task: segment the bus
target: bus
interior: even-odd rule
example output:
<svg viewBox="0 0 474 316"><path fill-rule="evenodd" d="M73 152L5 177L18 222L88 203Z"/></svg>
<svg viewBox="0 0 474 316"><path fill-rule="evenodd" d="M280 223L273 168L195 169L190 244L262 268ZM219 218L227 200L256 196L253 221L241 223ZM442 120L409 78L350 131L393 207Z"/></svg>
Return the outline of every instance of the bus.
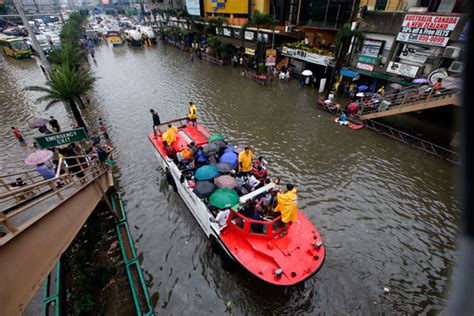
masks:
<svg viewBox="0 0 474 316"><path fill-rule="evenodd" d="M31 58L32 52L30 48L22 37L4 36L0 36L0 47L3 51L5 55L18 59L27 58Z"/></svg>

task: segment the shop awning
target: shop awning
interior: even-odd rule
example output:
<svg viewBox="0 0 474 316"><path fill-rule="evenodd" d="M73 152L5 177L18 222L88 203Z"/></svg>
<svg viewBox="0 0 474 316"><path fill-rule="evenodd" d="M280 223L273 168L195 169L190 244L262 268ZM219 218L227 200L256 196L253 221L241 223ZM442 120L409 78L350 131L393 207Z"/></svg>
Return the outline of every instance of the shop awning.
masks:
<svg viewBox="0 0 474 316"><path fill-rule="evenodd" d="M355 77L359 76L359 73L355 71L353 71L346 69L344 69L340 71L340 74L343 76L351 78L355 78Z"/></svg>
<svg viewBox="0 0 474 316"><path fill-rule="evenodd" d="M386 74L379 73L375 72L371 72L362 70L358 70L359 73L366 76L384 80L401 84L407 86L413 84L409 81L403 80L402 78L394 77L390 75ZM343 69L346 70L348 69Z"/></svg>

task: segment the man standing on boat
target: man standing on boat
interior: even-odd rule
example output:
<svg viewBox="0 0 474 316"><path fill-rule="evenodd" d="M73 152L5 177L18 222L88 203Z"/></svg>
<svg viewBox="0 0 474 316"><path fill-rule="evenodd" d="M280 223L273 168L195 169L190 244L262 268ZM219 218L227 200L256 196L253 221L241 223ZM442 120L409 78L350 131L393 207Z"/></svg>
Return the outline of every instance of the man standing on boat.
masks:
<svg viewBox="0 0 474 316"><path fill-rule="evenodd" d="M160 123L161 124L159 116L153 109L150 109L150 113L152 114L153 124L153 128L155 136L155 137L157 136L156 129L157 125L159 127Z"/></svg>
<svg viewBox="0 0 474 316"><path fill-rule="evenodd" d="M191 101L189 103L188 117L188 121L194 124L191 125L197 126L196 125L197 113L197 109L195 104Z"/></svg>
<svg viewBox="0 0 474 316"><path fill-rule="evenodd" d="M240 152L238 158L238 165L239 171L245 174L252 172L252 168L253 154L249 147L245 147L244 151Z"/></svg>
<svg viewBox="0 0 474 316"><path fill-rule="evenodd" d="M284 231L281 235L286 235L288 230L288 223L292 224L291 223L297 220L297 197L296 190L292 184L286 184L287 192L283 193L277 193L277 200L278 204L274 211L275 212L281 212L281 219L284 224Z"/></svg>

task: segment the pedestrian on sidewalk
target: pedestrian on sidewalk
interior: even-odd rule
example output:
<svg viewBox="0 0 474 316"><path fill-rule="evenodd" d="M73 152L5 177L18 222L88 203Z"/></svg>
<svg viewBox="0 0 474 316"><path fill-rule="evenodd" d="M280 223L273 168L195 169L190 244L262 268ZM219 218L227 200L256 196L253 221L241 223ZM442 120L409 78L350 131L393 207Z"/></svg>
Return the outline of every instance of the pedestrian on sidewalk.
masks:
<svg viewBox="0 0 474 316"><path fill-rule="evenodd" d="M98 129L99 131L107 142L110 142L110 140L109 136L107 132L107 129L101 118L99 118L98 121Z"/></svg>
<svg viewBox="0 0 474 316"><path fill-rule="evenodd" d="M160 123L161 124L159 115L154 111L156 110L150 109L150 113L152 114L153 124L153 130L156 138L157 134L156 129L157 126L159 130Z"/></svg>
<svg viewBox="0 0 474 316"><path fill-rule="evenodd" d="M19 142L21 146L26 146L26 143L23 137L21 132L15 127L11 127L13 133L15 137L16 137Z"/></svg>
<svg viewBox="0 0 474 316"><path fill-rule="evenodd" d="M61 130L60 126L58 122L54 117L55 116L50 116L50 118L49 123L55 133L57 133L61 131Z"/></svg>

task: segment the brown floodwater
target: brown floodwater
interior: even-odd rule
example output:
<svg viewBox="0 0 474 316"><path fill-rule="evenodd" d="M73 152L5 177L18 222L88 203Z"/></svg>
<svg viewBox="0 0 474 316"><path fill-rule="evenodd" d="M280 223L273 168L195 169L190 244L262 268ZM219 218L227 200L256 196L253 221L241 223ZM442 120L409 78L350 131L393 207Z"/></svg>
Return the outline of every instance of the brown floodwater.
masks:
<svg viewBox="0 0 474 316"><path fill-rule="evenodd" d="M456 196L455 166L365 129L354 131L335 125L334 117L316 108L317 91L291 83L276 82L263 86L241 77L238 68L221 67L196 59L191 63L188 54L160 43L156 48L101 47L96 50L97 63L90 66L99 79L91 96L92 104L84 113L90 125L94 127L99 116L109 125L109 133L117 150L116 179L124 199L129 221L150 294L157 312L164 315L204 315L229 313L229 307L234 315L302 314L324 314L429 313L442 311L456 254L456 238L459 231L459 203ZM327 249L326 263L315 276L294 287L278 288L264 284L215 251L180 198L167 183L147 140L152 124L149 108L159 111L162 121L184 116L190 99L198 105L198 120L211 132L221 132L233 144L252 144L257 155L262 155L270 162L270 173L295 184L299 193L299 206L321 233ZM30 149L18 146L9 129L14 125L23 130L28 142L37 132L27 128L27 122L37 117L55 116L66 127L72 123L70 113L59 104L44 112L44 105L33 102L38 94L24 90L24 86L43 84L44 78L34 60L16 61L1 56L0 61L0 118L3 134L0 140L2 172L23 166L22 161Z"/></svg>

